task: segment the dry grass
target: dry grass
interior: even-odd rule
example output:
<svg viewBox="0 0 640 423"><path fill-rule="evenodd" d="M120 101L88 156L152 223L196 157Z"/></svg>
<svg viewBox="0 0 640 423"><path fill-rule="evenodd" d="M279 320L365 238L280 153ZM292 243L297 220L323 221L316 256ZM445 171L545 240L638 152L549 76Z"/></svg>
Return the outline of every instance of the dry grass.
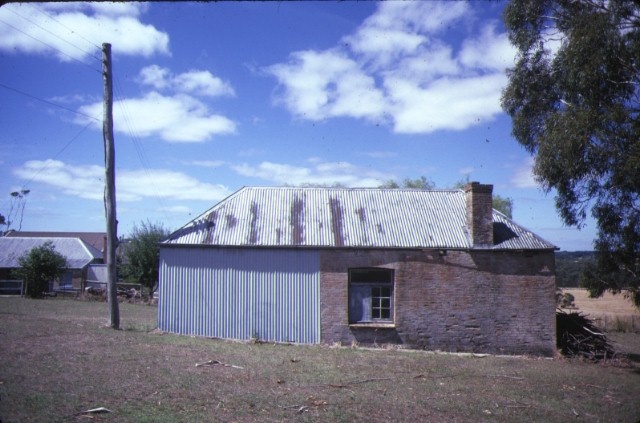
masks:
<svg viewBox="0 0 640 423"><path fill-rule="evenodd" d="M631 332L640 333L640 310L634 306L630 299L625 298L623 294L614 295L608 292L599 298L590 298L587 290L582 288L564 288L561 292L567 292L572 294L575 298L576 311L580 312L591 317L596 323L600 327L605 330L615 332Z"/></svg>
<svg viewBox="0 0 640 423"><path fill-rule="evenodd" d="M635 422L640 414L640 343L637 335L621 334L633 360L596 365L576 360L522 357L466 356L389 349L369 350L355 348L244 343L161 334L153 330L157 310L150 306L121 304L122 331L105 328L107 308L105 304L62 300L32 300L16 298L0 298L0 418L2 422L39 422L106 421L110 422L291 421L448 421L466 422L561 421ZM82 411L103 406L113 412L89 417ZM222 364L195 366L211 360Z"/></svg>
<svg viewBox="0 0 640 423"><path fill-rule="evenodd" d="M568 292L575 296L575 303L579 310L586 314L597 313L622 314L627 315L636 315L640 316L640 310L634 306L630 299L625 298L623 294L614 295L606 291L601 298L590 298L587 290L583 288L563 288L561 292Z"/></svg>

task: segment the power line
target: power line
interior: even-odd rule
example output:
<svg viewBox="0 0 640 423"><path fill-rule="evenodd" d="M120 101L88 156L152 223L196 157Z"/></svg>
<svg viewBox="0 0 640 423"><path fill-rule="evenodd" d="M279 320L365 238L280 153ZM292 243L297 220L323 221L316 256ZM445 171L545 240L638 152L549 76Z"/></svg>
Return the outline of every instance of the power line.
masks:
<svg viewBox="0 0 640 423"><path fill-rule="evenodd" d="M120 93L120 89L119 78L115 77L115 85L116 95L120 100L118 104L122 111L122 116L124 123L128 129L129 135L133 142L134 148L142 166L143 170L151 182L152 183L151 187L155 195L155 198L159 205L167 220L169 220L169 217L166 213L166 207L161 199L157 187L154 183L149 172L150 168L150 163L138 136L133 132L131 121L129 118L129 113L125 105L124 98Z"/></svg>
<svg viewBox="0 0 640 423"><path fill-rule="evenodd" d="M51 45L35 37L12 25L1 19L0 18L0 22L1 22L17 31L42 44L49 48L54 50L65 56L66 56L75 61L83 65L96 72L101 73L101 70L94 68L89 64L82 61L74 57Z"/></svg>
<svg viewBox="0 0 640 423"><path fill-rule="evenodd" d="M89 115L76 110L71 109L66 107L52 102L33 95L12 87L10 87L0 82L0 86L6 89L17 93L33 99L44 103L70 112L101 122L101 119Z"/></svg>
<svg viewBox="0 0 640 423"><path fill-rule="evenodd" d="M56 159L85 131L87 130L92 123L90 122L86 125L74 136L53 156L52 160ZM35 175L26 182L25 186L27 186L31 183L44 171L49 167L47 166L42 166Z"/></svg>
<svg viewBox="0 0 640 423"><path fill-rule="evenodd" d="M44 31L61 40L62 41L75 48L84 54L99 61L101 60L97 57L93 56L93 53L87 51L54 33L28 18L15 11L11 8L7 8L8 11L18 16L34 25ZM73 33L75 32L71 29L64 27L68 30ZM48 16L53 20L56 21L52 17ZM38 10L35 6L33 9ZM57 20L56 23L61 25Z"/></svg>
<svg viewBox="0 0 640 423"><path fill-rule="evenodd" d="M47 17L72 33L76 35L95 47L96 49L101 50L102 47L96 44L92 41L85 37L77 31L70 28L59 21L51 15L43 10L35 6L30 5L32 9L43 15ZM101 58L98 56L93 56L96 60L101 61Z"/></svg>
<svg viewBox="0 0 640 423"><path fill-rule="evenodd" d="M52 161L53 160L57 159L74 141L79 138L81 134L87 130L92 123L93 122L89 122L64 145L53 157ZM42 173L51 166L45 165L40 168L26 183L22 185L22 188L26 188ZM6 200L2 206L3 209L6 208L7 203ZM101 119L95 118L97 120Z"/></svg>

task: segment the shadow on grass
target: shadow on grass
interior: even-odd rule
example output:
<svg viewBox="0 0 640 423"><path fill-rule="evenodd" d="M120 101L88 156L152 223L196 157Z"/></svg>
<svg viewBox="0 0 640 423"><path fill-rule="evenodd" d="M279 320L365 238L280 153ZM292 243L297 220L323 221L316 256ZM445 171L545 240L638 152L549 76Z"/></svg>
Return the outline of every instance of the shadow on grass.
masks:
<svg viewBox="0 0 640 423"><path fill-rule="evenodd" d="M123 331L127 332L148 333L154 331L157 327L153 325L126 325L128 326L122 328Z"/></svg>

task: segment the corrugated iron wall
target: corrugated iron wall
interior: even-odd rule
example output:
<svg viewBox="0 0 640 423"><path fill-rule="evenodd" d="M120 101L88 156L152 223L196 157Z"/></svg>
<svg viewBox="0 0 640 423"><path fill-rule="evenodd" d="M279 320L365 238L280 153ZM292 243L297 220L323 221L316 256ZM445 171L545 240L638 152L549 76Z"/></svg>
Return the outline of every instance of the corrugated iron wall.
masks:
<svg viewBox="0 0 640 423"><path fill-rule="evenodd" d="M310 250L203 248L161 248L158 324L160 330L182 334L237 339L248 339L255 337L264 340L281 342L320 343L320 295L319 252Z"/></svg>

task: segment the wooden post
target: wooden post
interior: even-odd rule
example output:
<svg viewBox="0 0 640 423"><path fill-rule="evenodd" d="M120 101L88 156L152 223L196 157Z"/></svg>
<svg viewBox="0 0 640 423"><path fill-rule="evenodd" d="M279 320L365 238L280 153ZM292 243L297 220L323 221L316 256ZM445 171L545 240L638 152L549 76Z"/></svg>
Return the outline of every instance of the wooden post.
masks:
<svg viewBox="0 0 640 423"><path fill-rule="evenodd" d="M111 45L107 43L102 43L103 57L104 97L103 133L105 153L105 192L104 197L107 235L106 250L107 278L107 296L109 307L110 328L119 329L120 321L117 294L117 277L116 258L117 236L116 203L115 174L115 154L113 132L113 118L112 114L113 98L111 56Z"/></svg>

